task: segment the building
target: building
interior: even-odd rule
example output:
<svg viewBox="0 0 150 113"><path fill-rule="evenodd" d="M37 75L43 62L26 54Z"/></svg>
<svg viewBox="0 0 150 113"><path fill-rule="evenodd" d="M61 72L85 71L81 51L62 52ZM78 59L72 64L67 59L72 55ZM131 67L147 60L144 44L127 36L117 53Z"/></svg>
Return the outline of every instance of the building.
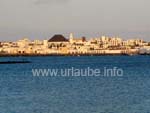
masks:
<svg viewBox="0 0 150 113"><path fill-rule="evenodd" d="M24 38L24 39L17 41L17 46L20 46L18 47L23 48L28 47L28 46L31 42L28 38Z"/></svg>
<svg viewBox="0 0 150 113"><path fill-rule="evenodd" d="M68 44L69 44L69 40L67 39L62 35L61 35L57 34L59 35L55 35L50 39L48 41L48 48L50 49L49 52L55 54L63 53L67 53L67 51L66 50L68 49L66 49Z"/></svg>

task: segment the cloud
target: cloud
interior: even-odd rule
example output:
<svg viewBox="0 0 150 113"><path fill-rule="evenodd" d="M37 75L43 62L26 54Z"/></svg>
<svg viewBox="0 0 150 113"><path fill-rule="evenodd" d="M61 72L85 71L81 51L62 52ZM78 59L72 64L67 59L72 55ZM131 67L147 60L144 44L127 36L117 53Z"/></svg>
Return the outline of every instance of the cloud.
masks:
<svg viewBox="0 0 150 113"><path fill-rule="evenodd" d="M41 4L45 4L58 3L65 3L69 1L70 0L34 0L34 4L38 5Z"/></svg>

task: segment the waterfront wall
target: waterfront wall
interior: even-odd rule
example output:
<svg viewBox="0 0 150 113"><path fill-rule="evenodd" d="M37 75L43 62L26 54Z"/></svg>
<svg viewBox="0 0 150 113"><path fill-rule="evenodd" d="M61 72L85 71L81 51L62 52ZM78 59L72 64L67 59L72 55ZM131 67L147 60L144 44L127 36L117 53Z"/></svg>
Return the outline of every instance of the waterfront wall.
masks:
<svg viewBox="0 0 150 113"><path fill-rule="evenodd" d="M84 52L79 52L75 51L77 52L71 52L73 53L69 52L53 51L46 53L12 53L14 54L10 53L0 53L0 56L82 56L83 54L83 56L87 55L85 56L98 55L96 56L105 55L136 55L141 53L136 49L132 49L130 50L93 50L89 51L82 53Z"/></svg>

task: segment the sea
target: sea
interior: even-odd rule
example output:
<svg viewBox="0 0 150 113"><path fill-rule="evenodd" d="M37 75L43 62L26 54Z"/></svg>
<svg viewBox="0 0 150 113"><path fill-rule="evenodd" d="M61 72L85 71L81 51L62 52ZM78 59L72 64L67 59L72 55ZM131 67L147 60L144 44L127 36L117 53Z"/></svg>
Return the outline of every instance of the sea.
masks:
<svg viewBox="0 0 150 113"><path fill-rule="evenodd" d="M31 61L31 63L23 64L0 64L0 113L150 113L150 56L144 56L137 55L133 56L49 56L27 57L0 57L0 62L5 61ZM72 67L79 70L88 68L93 69L111 69L115 70L119 69L123 72L121 76L117 76L117 74L112 76L88 76L84 75L76 76L62 76L58 74L60 76L45 76L39 75L37 76L33 75L33 69L71 69Z"/></svg>

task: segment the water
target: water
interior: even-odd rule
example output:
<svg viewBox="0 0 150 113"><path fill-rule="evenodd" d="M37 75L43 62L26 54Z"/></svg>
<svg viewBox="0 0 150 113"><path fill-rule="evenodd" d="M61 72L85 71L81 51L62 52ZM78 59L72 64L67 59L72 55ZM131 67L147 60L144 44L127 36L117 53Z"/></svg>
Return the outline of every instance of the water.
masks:
<svg viewBox="0 0 150 113"><path fill-rule="evenodd" d="M25 59L33 62L30 64L6 64L0 65L0 113L150 113L150 56L85 56L83 57L4 57L6 58L1 57L0 61L15 60L20 60ZM121 77L33 77L31 69L36 68L66 68L73 67L81 69L86 67L97 68L109 67L110 68L115 67L113 66L124 69L124 75Z"/></svg>

